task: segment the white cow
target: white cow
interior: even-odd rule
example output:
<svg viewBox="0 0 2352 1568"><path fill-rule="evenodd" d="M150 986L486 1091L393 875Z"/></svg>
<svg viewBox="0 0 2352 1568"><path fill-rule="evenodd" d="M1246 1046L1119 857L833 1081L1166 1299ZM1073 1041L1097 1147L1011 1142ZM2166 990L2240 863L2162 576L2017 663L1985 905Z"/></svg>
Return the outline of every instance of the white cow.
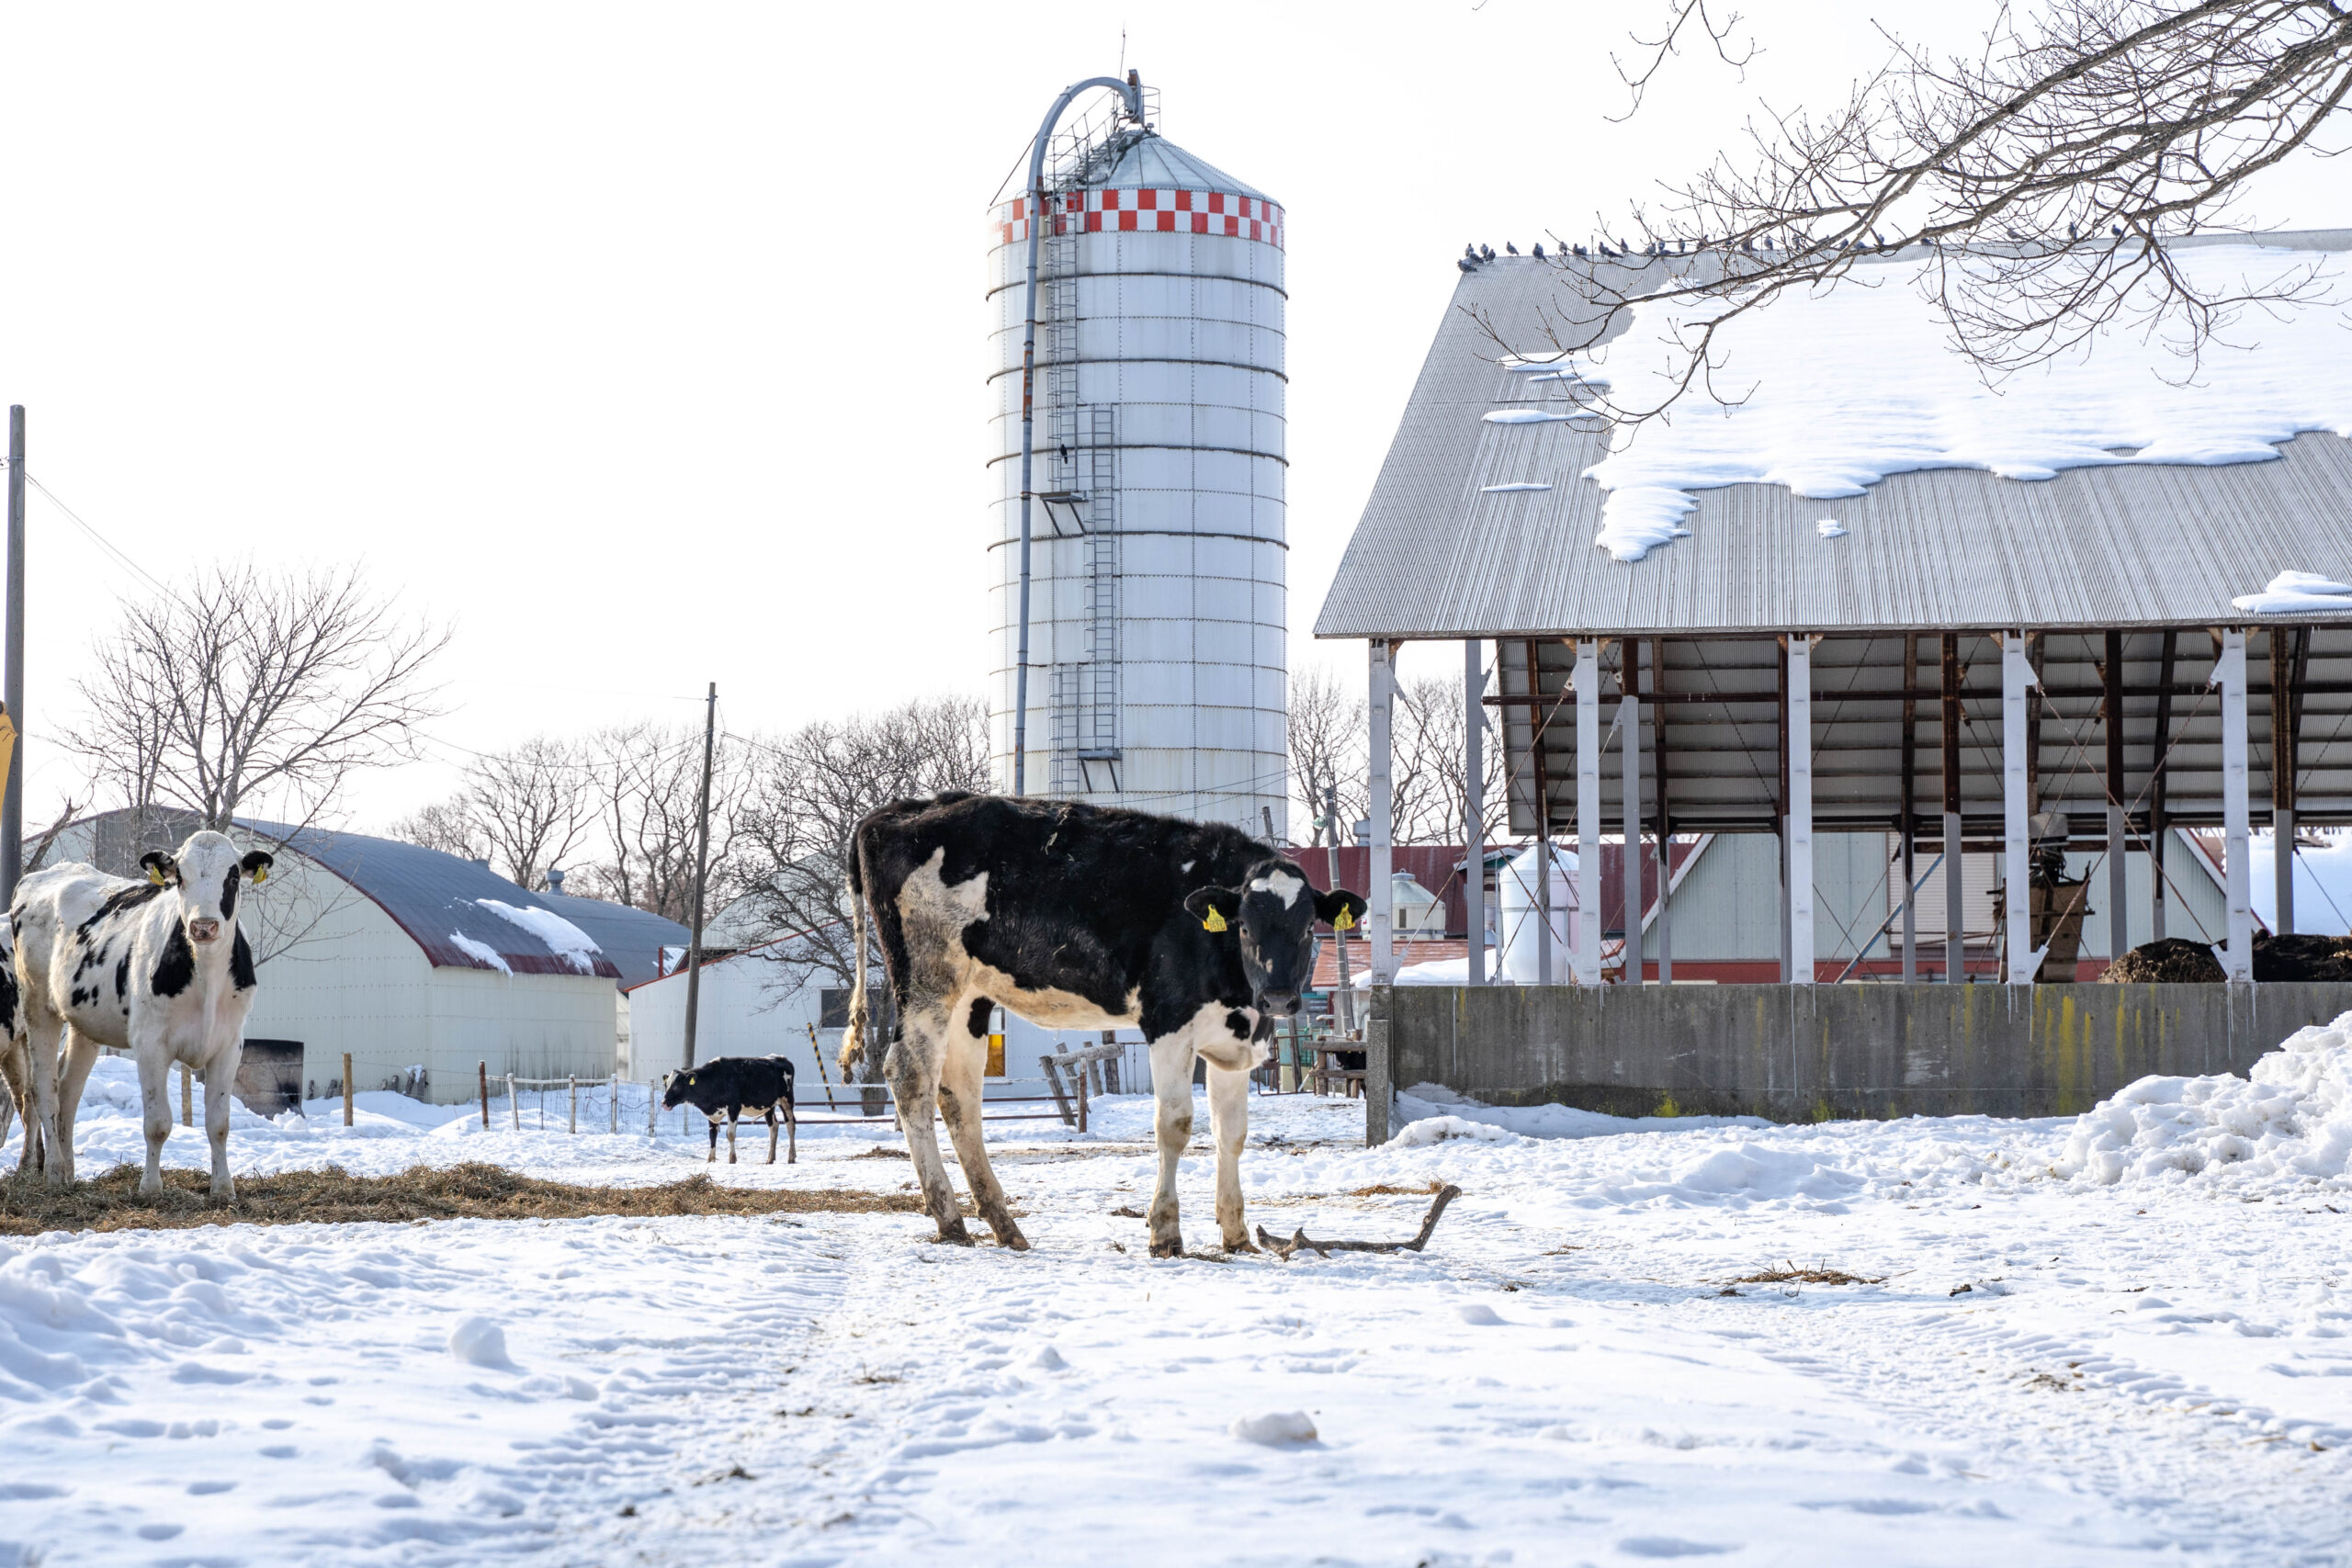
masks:
<svg viewBox="0 0 2352 1568"><path fill-rule="evenodd" d="M212 1161L211 1194L223 1201L233 1195L226 1148L233 1080L256 985L252 954L235 919L243 883L263 881L274 857L258 850L243 855L219 831L193 833L175 853L144 854L145 883L119 878L78 863L63 864L23 878L11 908L31 1086L26 1140L41 1139L45 1179L53 1185L73 1180L73 1126L82 1090L101 1046L130 1049L141 1086L147 1151L141 1194L161 1192L160 1155L173 1121L168 1096L168 1067L182 1062L202 1077Z"/></svg>

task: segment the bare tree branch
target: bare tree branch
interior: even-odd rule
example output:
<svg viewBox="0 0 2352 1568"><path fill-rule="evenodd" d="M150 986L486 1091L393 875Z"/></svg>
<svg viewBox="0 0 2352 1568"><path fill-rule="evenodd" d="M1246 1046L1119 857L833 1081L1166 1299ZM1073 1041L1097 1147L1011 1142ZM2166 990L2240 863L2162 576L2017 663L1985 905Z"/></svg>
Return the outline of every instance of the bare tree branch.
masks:
<svg viewBox="0 0 2352 1568"><path fill-rule="evenodd" d="M2250 178L2306 147L2332 155L2323 134L2344 129L2352 83L2352 10L2334 0L2052 0L2029 23L2004 10L1975 56L1939 61L1890 38L1891 59L1834 111L1779 113L1749 127L1748 147L1629 214L1634 240L1563 244L1560 299L1532 331L1483 324L1507 352L1578 358L1596 351L1636 299L1682 307L1679 347L1661 396L1627 400L1624 388L1588 382L1578 391L1590 412L1626 427L1660 416L1693 390L1736 404L1743 389L1713 386L1722 330L1792 291L1804 295L1851 279L1858 263L1893 258L1914 264L1913 281L1950 326L1953 345L1991 378L2079 348L2119 323L2161 337L2192 378L2201 354L2245 308L2325 299L2318 266L2290 261L2232 287L2201 286L2187 277L2163 242L2224 225ZM1693 27L1719 36L1701 0L1672 0L1665 40L1628 86L1645 86L1673 39Z"/></svg>

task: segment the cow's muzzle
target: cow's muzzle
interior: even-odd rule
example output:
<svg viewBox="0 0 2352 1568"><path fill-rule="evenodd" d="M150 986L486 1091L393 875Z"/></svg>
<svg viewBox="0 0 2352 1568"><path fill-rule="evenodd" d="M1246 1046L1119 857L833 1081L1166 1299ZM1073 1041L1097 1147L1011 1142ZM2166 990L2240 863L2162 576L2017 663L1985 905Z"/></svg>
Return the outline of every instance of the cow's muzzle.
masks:
<svg viewBox="0 0 2352 1568"><path fill-rule="evenodd" d="M1295 991L1267 991L1259 995L1257 1006L1261 1012L1272 1017L1292 1017L1299 1013L1302 1005L1300 996Z"/></svg>
<svg viewBox="0 0 2352 1568"><path fill-rule="evenodd" d="M188 933L191 940L197 942L208 942L217 939L220 930L220 922L216 919L200 918L188 921Z"/></svg>

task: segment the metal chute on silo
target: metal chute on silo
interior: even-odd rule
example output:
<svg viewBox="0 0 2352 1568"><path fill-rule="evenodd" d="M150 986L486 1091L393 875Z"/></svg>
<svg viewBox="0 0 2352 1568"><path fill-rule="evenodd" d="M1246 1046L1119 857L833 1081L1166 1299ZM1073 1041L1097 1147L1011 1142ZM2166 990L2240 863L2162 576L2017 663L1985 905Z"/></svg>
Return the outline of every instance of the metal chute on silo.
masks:
<svg viewBox="0 0 2352 1568"><path fill-rule="evenodd" d="M1255 831L1286 819L1283 211L1269 198L1160 136L1152 96L1132 78L1093 78L1063 95L1032 150L1033 183L991 212L992 386L992 743L1000 787L1234 823ZM1059 114L1081 91L1112 88L1108 112L1063 132Z"/></svg>

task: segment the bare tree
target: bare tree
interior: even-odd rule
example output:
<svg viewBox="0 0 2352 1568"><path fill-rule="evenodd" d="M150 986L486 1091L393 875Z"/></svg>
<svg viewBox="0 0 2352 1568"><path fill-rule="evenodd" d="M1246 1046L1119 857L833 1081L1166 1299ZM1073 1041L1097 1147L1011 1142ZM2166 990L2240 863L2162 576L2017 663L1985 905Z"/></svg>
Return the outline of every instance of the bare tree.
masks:
<svg viewBox="0 0 2352 1568"><path fill-rule="evenodd" d="M1292 671L1289 679L1286 731L1293 789L1311 821L1325 816L1327 797L1336 792L1340 812L1332 829L1338 843L1349 843L1351 825L1370 813L1366 758L1367 719L1365 700L1351 694L1332 670L1319 665Z"/></svg>
<svg viewBox="0 0 2352 1568"><path fill-rule="evenodd" d="M778 966L778 990L797 987L820 973L846 986L854 980L857 955L844 902L853 830L868 812L895 799L924 796L948 790L986 791L989 776L985 705L974 697L951 696L910 703L879 715L809 724L781 742L756 747L752 765L754 780L742 817L743 875L762 920L771 930L800 938L768 950ZM878 1057L869 1057L868 1071L878 1071Z"/></svg>
<svg viewBox="0 0 2352 1568"><path fill-rule="evenodd" d="M670 728L639 723L608 728L589 739L582 749L586 776L592 784L596 854L582 870L582 891L691 923L704 738L700 725ZM756 743L721 735L714 748L709 863L705 909L716 912L741 895L744 886L739 845L746 797L752 779L747 763Z"/></svg>
<svg viewBox="0 0 2352 1568"><path fill-rule="evenodd" d="M390 829L390 837L464 859L473 860L489 858L489 846L472 815L467 795L463 792L448 800L429 804L412 815L394 823Z"/></svg>
<svg viewBox="0 0 2352 1568"><path fill-rule="evenodd" d="M1398 685L1392 729L1395 842L1466 845L1469 817L1464 690L1460 677L1425 676ZM1498 822L1503 774L1502 749L1489 729L1489 742L1482 750L1481 825L1490 839Z"/></svg>
<svg viewBox="0 0 2352 1568"><path fill-rule="evenodd" d="M99 784L141 813L159 807L192 811L204 828L224 829L242 812L264 802L286 820L304 824L334 802L351 774L415 758L419 726L439 715L426 669L448 642L447 630L400 620L390 603L372 594L357 568L269 576L247 565L218 565L198 571L186 586L126 609L119 627L97 646L97 670L76 685L86 716L62 732L65 746L88 760Z"/></svg>
<svg viewBox="0 0 2352 1568"><path fill-rule="evenodd" d="M1599 344L1617 307L1638 296L1688 306L1667 391L1654 400L1623 400L1621 389L1592 388L1592 407L1623 425L1658 416L1695 386L1733 403L1709 385L1718 332L1741 314L1845 280L1860 262L1896 257L1915 264L1917 286L1950 325L1953 343L1989 377L2047 360L2119 321L2161 336L2191 376L2200 353L2245 307L2320 299L2326 293L2316 265L2286 261L2222 286L2190 278L2163 242L2233 221L2247 180L2297 152L2342 129L2352 82L2352 9L2335 0L2050 0L2029 20L2005 6L1974 55L1940 60L1890 37L1889 61L1831 111L1775 113L1748 128L1749 146L1676 187L1591 246L1563 245L1564 298L1537 333L1551 352L1575 356ZM1705 0L1668 0L1665 28L1623 73L1636 106L1666 59L1687 44L1710 47L1736 66L1753 48L1729 42L1737 17L1711 13Z"/></svg>
<svg viewBox="0 0 2352 1568"><path fill-rule="evenodd" d="M601 792L590 770L585 749L574 742L541 736L502 752L482 755L468 767L463 799L472 822L508 877L532 892L547 889L548 869L564 862L597 825Z"/></svg>

